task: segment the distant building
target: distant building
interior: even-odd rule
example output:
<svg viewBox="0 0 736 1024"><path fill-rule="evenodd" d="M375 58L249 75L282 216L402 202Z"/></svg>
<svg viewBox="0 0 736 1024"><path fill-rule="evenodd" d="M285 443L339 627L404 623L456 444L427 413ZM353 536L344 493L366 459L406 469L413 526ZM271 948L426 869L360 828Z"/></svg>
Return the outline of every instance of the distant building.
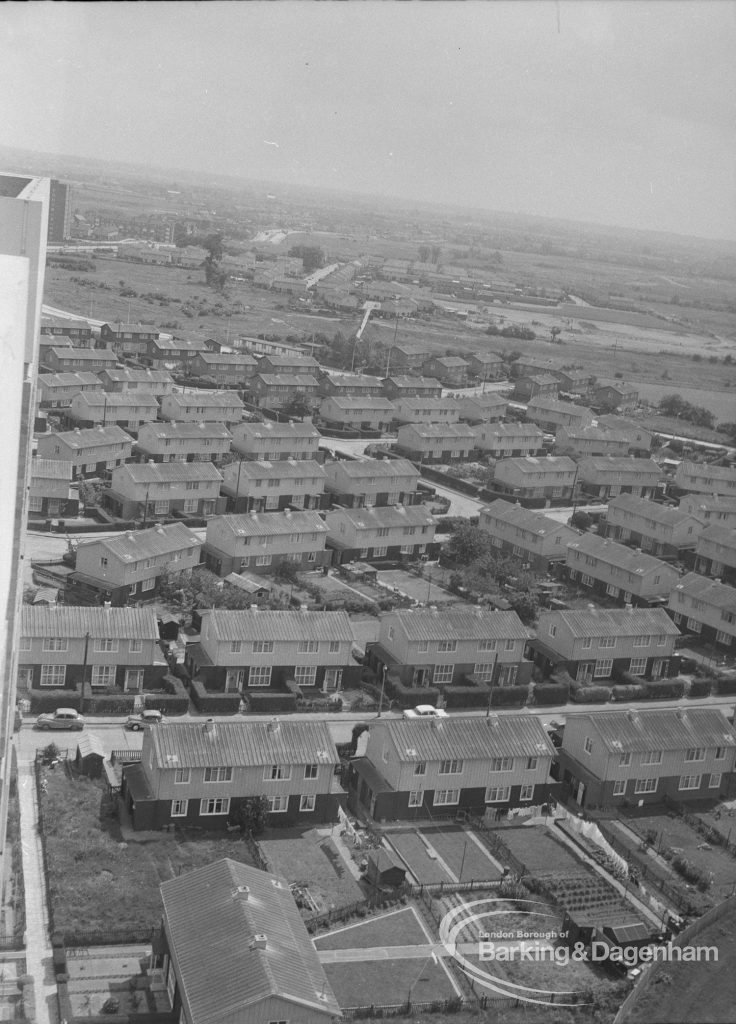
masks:
<svg viewBox="0 0 736 1024"><path fill-rule="evenodd" d="M250 399L256 407L279 410L286 408L298 397L303 397L308 407L312 408L318 404L318 381L314 376L303 374L294 375L288 374L274 374L258 372L251 378L248 391Z"/></svg>
<svg viewBox="0 0 736 1024"><path fill-rule="evenodd" d="M727 649L733 649L736 644L736 588L702 576L696 573L689 573L678 582L670 594L668 608L676 625L688 633L703 634L707 640Z"/></svg>
<svg viewBox="0 0 736 1024"><path fill-rule="evenodd" d="M255 513L217 516L208 521L204 553L206 566L219 576L227 576L230 572L271 573L283 563L291 563L297 570L306 571L331 563L331 555L324 548L328 528L316 511Z"/></svg>
<svg viewBox="0 0 736 1024"><path fill-rule="evenodd" d="M460 420L459 410L456 404L446 398L400 398L393 401L393 416L394 422L400 425L405 423L422 424L439 424L456 423Z"/></svg>
<svg viewBox="0 0 736 1024"><path fill-rule="evenodd" d="M280 460L273 462L248 460L230 463L222 469L223 479L221 494L227 498L227 512L232 513L283 511L289 508L301 510L311 510L322 508L326 476L324 468L314 460Z"/></svg>
<svg viewBox="0 0 736 1024"><path fill-rule="evenodd" d="M576 456L595 457L612 457L621 460L628 455L631 445L631 438L629 432L621 432L604 429L596 426L589 425L581 427L557 427L554 449L555 453L569 453Z"/></svg>
<svg viewBox="0 0 736 1024"><path fill-rule="evenodd" d="M56 338L68 340L74 348L90 348L92 343L92 328L86 320L79 320L48 316L44 316L41 321L41 337Z"/></svg>
<svg viewBox="0 0 736 1024"><path fill-rule="evenodd" d="M521 559L537 572L547 572L553 562L564 563L566 558L566 546L579 536L577 531L538 512L498 499L480 510L479 527L490 534L491 544L503 554Z"/></svg>
<svg viewBox="0 0 736 1024"><path fill-rule="evenodd" d="M422 365L422 371L426 376L438 379L444 386L461 387L466 383L469 373L469 366L465 359L458 356L439 356L435 355L426 360Z"/></svg>
<svg viewBox="0 0 736 1024"><path fill-rule="evenodd" d="M316 459L318 457L320 433L311 421L299 421L283 423L268 420L263 422L246 422L235 425L232 430L233 437L232 450L246 459L265 461Z"/></svg>
<svg viewBox="0 0 736 1024"><path fill-rule="evenodd" d="M515 400L525 402L537 396L546 396L556 398L559 390L559 382L557 378L547 374L531 374L516 379L513 395Z"/></svg>
<svg viewBox="0 0 736 1024"><path fill-rule="evenodd" d="M147 353L149 342L157 340L160 333L152 327L147 325L119 322L117 323L106 323L101 326L100 333L100 341L102 346L113 350L117 355L138 357Z"/></svg>
<svg viewBox="0 0 736 1024"><path fill-rule="evenodd" d="M655 605L664 602L679 579L679 571L671 565L653 556L600 537L588 532L568 545L566 563L569 580L626 604L643 605Z"/></svg>
<svg viewBox="0 0 736 1024"><path fill-rule="evenodd" d="M440 546L434 542L436 521L423 505L407 506L398 505L372 508L336 508L326 513L325 522L328 531L328 545L335 553L336 560L341 564L358 560L372 563L376 561L400 561L417 559L424 555L430 558L436 557Z"/></svg>
<svg viewBox="0 0 736 1024"><path fill-rule="evenodd" d="M189 361L188 368L192 376L212 378L218 385L236 385L241 388L247 386L248 381L256 371L259 362L254 357L244 353L226 353L204 352L200 351L195 353Z"/></svg>
<svg viewBox="0 0 736 1024"><path fill-rule="evenodd" d="M506 375L505 366L501 356L489 351L477 351L466 356L470 374L486 381L503 380Z"/></svg>
<svg viewBox="0 0 736 1024"><path fill-rule="evenodd" d="M729 497L721 495L711 495L694 493L681 496L679 500L679 509L694 515L698 518L703 520L709 525L714 524L721 525L736 526L736 495Z"/></svg>
<svg viewBox="0 0 736 1024"><path fill-rule="evenodd" d="M595 406L611 412L628 412L633 411L639 406L639 393L633 385L618 381L599 385L593 390L592 401Z"/></svg>

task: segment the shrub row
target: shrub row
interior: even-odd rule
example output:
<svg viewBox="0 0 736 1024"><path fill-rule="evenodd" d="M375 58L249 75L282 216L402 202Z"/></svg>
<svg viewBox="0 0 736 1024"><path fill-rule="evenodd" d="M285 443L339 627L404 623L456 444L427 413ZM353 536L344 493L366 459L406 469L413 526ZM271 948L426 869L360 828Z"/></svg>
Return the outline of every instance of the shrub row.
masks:
<svg viewBox="0 0 736 1024"><path fill-rule="evenodd" d="M570 691L569 685L565 683L539 683L534 686L533 694L535 703L539 705L549 705L564 704L569 701Z"/></svg>
<svg viewBox="0 0 736 1024"><path fill-rule="evenodd" d="M571 695L573 701L583 703L589 703L608 702L610 695L610 689L604 686L588 686L590 687L578 686Z"/></svg>
<svg viewBox="0 0 736 1024"><path fill-rule="evenodd" d="M268 693L249 693L244 697L251 713L284 713L293 712L297 710L296 695L288 692Z"/></svg>
<svg viewBox="0 0 736 1024"><path fill-rule="evenodd" d="M30 688L31 711L33 714L52 713L59 707L67 707L80 711L80 693L75 689L69 688L49 690L44 689Z"/></svg>
<svg viewBox="0 0 736 1024"><path fill-rule="evenodd" d="M180 677L168 672L161 680L161 685L166 691L165 693L145 694L145 705L147 709L158 710L167 715L185 714L189 709L190 697Z"/></svg>
<svg viewBox="0 0 736 1024"><path fill-rule="evenodd" d="M208 692L203 681L192 679L189 685L192 701L198 711L209 714L235 714L239 710L241 698L240 693Z"/></svg>
<svg viewBox="0 0 736 1024"><path fill-rule="evenodd" d="M488 689L470 684L466 685L448 686L443 693L447 708L478 708L487 706L489 694Z"/></svg>
<svg viewBox="0 0 736 1024"><path fill-rule="evenodd" d="M529 697L529 686L505 686L492 689L491 697L491 706L524 705Z"/></svg>
<svg viewBox="0 0 736 1024"><path fill-rule="evenodd" d="M436 706L438 700L440 696L440 690L435 687L431 687L423 688L406 686L398 681L390 683L387 679L386 684L386 689L389 694L396 699L405 707L413 707L419 704L431 704Z"/></svg>

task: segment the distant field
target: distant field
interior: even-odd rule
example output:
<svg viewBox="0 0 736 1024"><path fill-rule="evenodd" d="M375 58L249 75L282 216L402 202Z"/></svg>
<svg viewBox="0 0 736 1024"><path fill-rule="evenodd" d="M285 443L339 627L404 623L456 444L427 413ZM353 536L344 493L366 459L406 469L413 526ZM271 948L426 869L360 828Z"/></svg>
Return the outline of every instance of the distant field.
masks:
<svg viewBox="0 0 736 1024"><path fill-rule="evenodd" d="M733 422L736 417L736 389L733 393L715 391L704 388L689 387L681 385L674 386L670 383L661 385L648 383L639 385L639 392L641 397L656 404L666 395L677 393L693 405L703 407L714 414L716 423L725 422ZM684 434L688 432L688 424L683 421L681 429ZM728 441L723 438L724 444Z"/></svg>

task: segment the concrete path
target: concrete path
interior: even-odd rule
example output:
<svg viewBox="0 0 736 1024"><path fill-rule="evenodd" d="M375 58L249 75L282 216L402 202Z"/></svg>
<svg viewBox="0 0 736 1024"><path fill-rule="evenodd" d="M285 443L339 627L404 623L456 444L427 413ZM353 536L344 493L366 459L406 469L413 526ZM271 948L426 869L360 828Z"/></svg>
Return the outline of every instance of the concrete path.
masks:
<svg viewBox="0 0 736 1024"><path fill-rule="evenodd" d="M35 994L37 1024L56 1024L58 1017L57 994L49 932L49 923L41 838L38 829L38 811L33 761L18 757L18 786L23 870L24 874L26 927L26 957L28 974L33 977Z"/></svg>

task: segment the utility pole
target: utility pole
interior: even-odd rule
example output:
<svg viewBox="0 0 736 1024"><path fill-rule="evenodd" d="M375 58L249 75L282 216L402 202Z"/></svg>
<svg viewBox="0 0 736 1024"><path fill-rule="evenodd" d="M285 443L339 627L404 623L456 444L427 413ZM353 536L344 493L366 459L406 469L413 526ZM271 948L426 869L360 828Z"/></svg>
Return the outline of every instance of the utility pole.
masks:
<svg viewBox="0 0 736 1024"><path fill-rule="evenodd" d="M379 702L379 707L377 715L377 719L381 717L382 708L387 670L387 666L384 662L382 665L382 673L381 688Z"/></svg>
<svg viewBox="0 0 736 1024"><path fill-rule="evenodd" d="M89 632L86 632L85 637L85 642L83 659L82 674L80 690L80 713L84 713L85 690L88 656L88 647L90 636Z"/></svg>
<svg viewBox="0 0 736 1024"><path fill-rule="evenodd" d="M147 522L148 503L149 499L150 484L148 484L146 488L145 500L144 505L144 513L143 517L142 528L145 529Z"/></svg>

